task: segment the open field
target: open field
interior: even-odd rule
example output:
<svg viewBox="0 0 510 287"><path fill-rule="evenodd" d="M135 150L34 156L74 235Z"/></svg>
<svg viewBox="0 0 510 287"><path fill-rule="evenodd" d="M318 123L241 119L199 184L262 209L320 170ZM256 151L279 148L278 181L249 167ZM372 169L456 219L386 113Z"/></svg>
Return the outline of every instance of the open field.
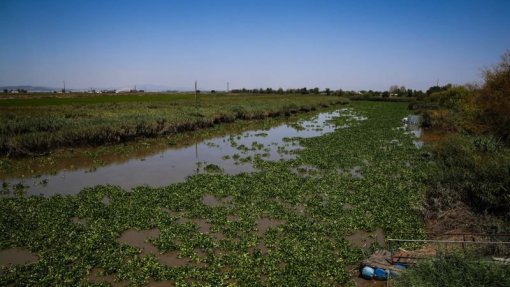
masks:
<svg viewBox="0 0 510 287"><path fill-rule="evenodd" d="M140 137L150 137L187 131L210 126L220 122L230 122L236 119L250 119L284 115L347 102L345 99L333 96L271 95L205 94L199 95L198 108L196 108L194 94L150 94L146 95L79 95L69 98L46 97L42 98L4 99L0 100L0 153L4 155L17 156L41 154L62 147L91 146L128 141Z"/></svg>
<svg viewBox="0 0 510 287"><path fill-rule="evenodd" d="M293 160L269 161L258 158L250 159L259 170L232 176L219 173L202 174L190 177L185 182L158 188L143 186L128 192L113 186L88 187L76 196L30 197L5 197L0 199L0 258L7 252L24 254L25 264L3 268L0 285L12 284L66 285L110 283L119 286L165 283L183 286L201 285L298 286L334 286L348 283L351 277L348 270L383 240L382 236L423 238L424 234L419 208L425 188L423 181L432 165L422 151L415 147L412 136L400 129L400 119L408 114L407 105L402 103L355 102L349 107L339 107L341 114L330 122L337 127L333 132L317 137L288 140L297 141L303 148ZM239 151L247 148L237 144Z"/></svg>

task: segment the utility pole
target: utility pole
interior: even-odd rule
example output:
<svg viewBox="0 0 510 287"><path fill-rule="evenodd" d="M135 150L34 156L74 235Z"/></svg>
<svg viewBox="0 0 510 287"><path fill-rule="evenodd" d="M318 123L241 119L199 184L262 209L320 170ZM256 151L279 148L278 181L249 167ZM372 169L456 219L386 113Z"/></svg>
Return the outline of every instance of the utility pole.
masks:
<svg viewBox="0 0 510 287"><path fill-rule="evenodd" d="M227 80L227 93L229 93L229 82Z"/></svg>
<svg viewBox="0 0 510 287"><path fill-rule="evenodd" d="M198 105L197 92L197 82L195 79L195 105L196 109L198 109Z"/></svg>
<svg viewBox="0 0 510 287"><path fill-rule="evenodd" d="M65 79L63 82L63 92L65 95L66 89Z"/></svg>

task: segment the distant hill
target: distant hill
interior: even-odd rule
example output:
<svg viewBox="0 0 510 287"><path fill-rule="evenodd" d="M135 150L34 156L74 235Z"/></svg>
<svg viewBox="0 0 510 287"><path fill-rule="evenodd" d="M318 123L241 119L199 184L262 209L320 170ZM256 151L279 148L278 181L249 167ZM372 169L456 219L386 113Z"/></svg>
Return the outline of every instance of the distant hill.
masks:
<svg viewBox="0 0 510 287"><path fill-rule="evenodd" d="M135 86L139 90L143 90L147 92L175 91L193 91L192 87L173 87L165 85L144 84L140 84ZM41 86L21 85L15 86L0 86L0 93L2 93L4 89L11 90L16 90L20 89L22 90L26 90L30 92L46 92L61 91L62 87L57 88ZM95 88L91 87L87 88L77 88L75 89L71 88L67 88L68 91L77 92L85 92L93 90L99 91L103 90L107 90L128 91L134 89L135 85L132 86L101 88Z"/></svg>
<svg viewBox="0 0 510 287"><path fill-rule="evenodd" d="M29 91L30 92L50 92L58 90L61 90L59 89L54 88L50 87L38 86L22 85L18 85L20 86L1 86L0 88L0 92L6 89L9 90L16 90L20 89Z"/></svg>

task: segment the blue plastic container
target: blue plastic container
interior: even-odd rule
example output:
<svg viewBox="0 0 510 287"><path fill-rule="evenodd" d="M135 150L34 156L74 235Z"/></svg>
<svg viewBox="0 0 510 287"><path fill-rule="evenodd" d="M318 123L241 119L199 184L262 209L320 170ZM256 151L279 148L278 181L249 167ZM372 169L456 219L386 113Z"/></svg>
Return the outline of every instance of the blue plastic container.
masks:
<svg viewBox="0 0 510 287"><path fill-rule="evenodd" d="M374 278L377 280L387 280L388 276L387 271L381 268L376 268L374 271Z"/></svg>
<svg viewBox="0 0 510 287"><path fill-rule="evenodd" d="M374 269L368 266L364 266L366 267L363 267L361 274L364 279L372 279L374 276Z"/></svg>
<svg viewBox="0 0 510 287"><path fill-rule="evenodd" d="M406 269L407 267L405 265L398 263L397 262L394 266L399 269L402 270Z"/></svg>

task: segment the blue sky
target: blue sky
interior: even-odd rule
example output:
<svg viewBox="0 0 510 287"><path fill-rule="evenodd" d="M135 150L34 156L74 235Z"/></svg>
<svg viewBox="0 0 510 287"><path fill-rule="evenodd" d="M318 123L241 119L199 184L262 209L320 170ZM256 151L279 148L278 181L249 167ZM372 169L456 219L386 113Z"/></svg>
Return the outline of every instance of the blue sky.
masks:
<svg viewBox="0 0 510 287"><path fill-rule="evenodd" d="M351 90L385 90L391 85L396 84L415 89L426 89L437 82L461 84L481 81L480 71L497 63L501 54L510 47L510 1L445 1L430 0L386 1L240 1L174 1L68 0L58 1L0 0L0 85L39 85L59 87L64 79L70 88L118 88L149 84L168 88L191 89L196 78L201 89L224 89L228 80L232 88L288 88L311 87Z"/></svg>

